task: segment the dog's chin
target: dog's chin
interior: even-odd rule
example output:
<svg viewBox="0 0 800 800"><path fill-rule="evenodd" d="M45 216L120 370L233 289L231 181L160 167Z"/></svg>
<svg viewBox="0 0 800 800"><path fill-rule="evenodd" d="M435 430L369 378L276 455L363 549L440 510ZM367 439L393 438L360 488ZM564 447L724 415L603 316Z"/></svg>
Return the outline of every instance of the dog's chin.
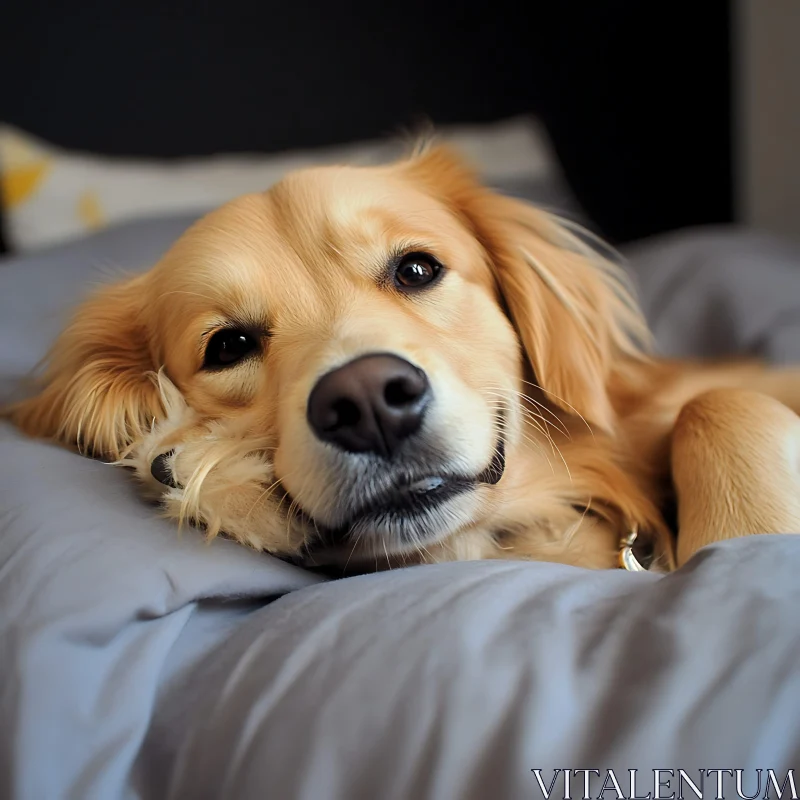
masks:
<svg viewBox="0 0 800 800"><path fill-rule="evenodd" d="M419 552L426 546L445 540L455 532L474 522L481 505L481 491L500 482L505 470L505 442L500 438L489 465L480 474L472 476L439 474L415 475L393 486L361 508L344 523L335 527L328 527L307 515L304 521L308 528L307 561L316 565L354 563L365 560Z"/></svg>

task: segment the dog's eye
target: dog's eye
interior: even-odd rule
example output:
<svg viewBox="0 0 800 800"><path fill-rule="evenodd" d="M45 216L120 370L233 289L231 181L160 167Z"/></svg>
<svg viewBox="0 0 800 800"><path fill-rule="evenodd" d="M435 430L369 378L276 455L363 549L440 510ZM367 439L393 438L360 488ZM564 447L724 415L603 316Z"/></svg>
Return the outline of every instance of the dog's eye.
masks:
<svg viewBox="0 0 800 800"><path fill-rule="evenodd" d="M441 266L435 259L425 254L414 253L404 256L396 268L395 273L395 281L400 289L414 289L427 285L434 281L441 271Z"/></svg>
<svg viewBox="0 0 800 800"><path fill-rule="evenodd" d="M256 339L246 332L239 329L224 329L217 332L211 337L205 350L203 367L207 369L223 368L235 364L258 349L259 345Z"/></svg>

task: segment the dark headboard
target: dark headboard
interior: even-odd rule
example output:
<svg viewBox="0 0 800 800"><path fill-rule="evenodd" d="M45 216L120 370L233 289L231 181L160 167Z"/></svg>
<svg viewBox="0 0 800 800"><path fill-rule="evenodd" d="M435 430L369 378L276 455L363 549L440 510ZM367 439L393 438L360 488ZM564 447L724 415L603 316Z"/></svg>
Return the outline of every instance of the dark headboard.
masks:
<svg viewBox="0 0 800 800"><path fill-rule="evenodd" d="M497 3L408 0L400 5L360 0L350 3L236 0L150 4L133 0L36 4L27 0L6 0L0 13L0 118L62 145L103 153L170 157L228 151L273 151L397 133L427 119L438 123L492 120L523 111L537 113L548 128L574 193L603 233L618 243L680 226L729 221L732 211L729 38L729 4L724 0L685 0L664 5L629 1Z"/></svg>

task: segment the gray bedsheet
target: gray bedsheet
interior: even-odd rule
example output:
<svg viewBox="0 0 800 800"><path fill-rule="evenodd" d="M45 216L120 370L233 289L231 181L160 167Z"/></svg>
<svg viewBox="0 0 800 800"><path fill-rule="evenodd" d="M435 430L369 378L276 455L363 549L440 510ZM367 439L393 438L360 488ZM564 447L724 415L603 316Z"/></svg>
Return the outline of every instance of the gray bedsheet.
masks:
<svg viewBox="0 0 800 800"><path fill-rule="evenodd" d="M695 782L701 769L743 769L747 793L755 792L756 769L773 769L782 783L788 769L800 767L800 536L774 536L735 540L704 549L685 568L665 578L611 571L596 573L550 564L476 562L417 568L332 582L221 540L207 546L189 532L181 537L138 499L126 473L0 428L0 798L310 798L542 798L534 768L548 785L555 769L614 771L628 795L628 770L639 769L639 795L654 791L653 769L684 769ZM715 354L744 350L782 361L800 360L800 257L769 239L721 229L669 237L631 252L643 301L665 352ZM0 263L0 392L7 397L55 336L68 306L111 267L148 264L189 222L177 219L131 225L48 253ZM583 797L582 776L573 776L571 797ZM732 777L723 774L726 797L736 796ZM592 777L591 796L599 795L603 778ZM708 775L706 797L714 796L716 776ZM564 794L560 776L553 797Z"/></svg>

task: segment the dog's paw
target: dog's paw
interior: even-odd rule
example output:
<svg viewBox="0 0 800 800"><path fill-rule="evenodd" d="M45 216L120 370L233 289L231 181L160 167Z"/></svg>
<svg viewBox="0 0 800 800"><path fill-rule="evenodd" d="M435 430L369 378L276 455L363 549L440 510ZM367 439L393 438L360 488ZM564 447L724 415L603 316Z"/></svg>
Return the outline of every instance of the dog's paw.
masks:
<svg viewBox="0 0 800 800"><path fill-rule="evenodd" d="M302 548L305 537L286 521L281 511L283 495L275 475L267 441L241 434L229 421L201 421L188 405L175 387L162 374L159 378L165 412L163 419L154 423L146 436L134 444L120 463L132 469L149 499L159 503L169 518L203 528L209 538L223 534L253 548L285 556L297 554Z"/></svg>

